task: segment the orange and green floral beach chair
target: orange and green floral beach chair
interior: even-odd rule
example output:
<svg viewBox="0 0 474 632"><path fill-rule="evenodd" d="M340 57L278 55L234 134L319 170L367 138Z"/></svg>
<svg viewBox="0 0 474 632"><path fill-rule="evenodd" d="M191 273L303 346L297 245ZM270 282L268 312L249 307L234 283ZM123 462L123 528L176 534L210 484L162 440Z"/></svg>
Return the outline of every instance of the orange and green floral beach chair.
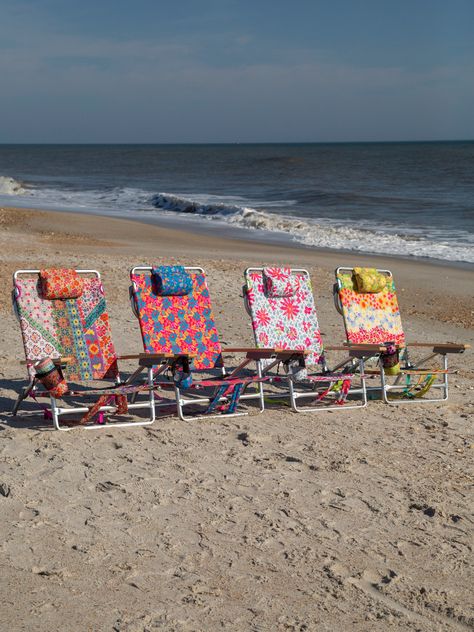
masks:
<svg viewBox="0 0 474 632"><path fill-rule="evenodd" d="M79 425L88 428L104 428L112 415L120 418L112 423L117 426L147 425L153 422L155 415L151 359L143 354L118 357L113 344L103 288L99 272L91 270L51 269L47 270L19 270L14 274L13 307L20 324L29 382L20 393L13 409L14 416L27 398L31 398L43 409L45 418L50 419L57 430L68 430ZM138 361L138 367L127 380L121 381L118 368L118 359L133 359ZM149 413L149 418L130 420L131 412L143 408ZM148 382L139 385L136 378L144 371L148 373ZM130 404L127 397L140 392L140 401ZM170 354L164 358L162 354L153 361L167 362L175 358Z"/></svg>
<svg viewBox="0 0 474 632"><path fill-rule="evenodd" d="M364 350L344 347L324 347L320 332L308 270L285 267L268 267L264 268L248 268L245 272L244 298L247 310L251 318L257 347L271 347L300 352L300 357L290 357L281 363L276 360L265 361L264 372L273 375L271 382L284 388L283 395L288 398L294 412L307 412L341 408L342 404L347 409L366 406L366 396L363 364ZM348 356L333 368L329 368L326 357L326 350L347 352ZM282 398L282 392L267 395L268 400ZM273 373L280 370L282 364L283 375Z"/></svg>
<svg viewBox="0 0 474 632"><path fill-rule="evenodd" d="M215 322L205 274L202 268L175 266L136 266L131 271L130 297L133 310L139 321L145 352L150 354L157 353L189 354L189 362L178 362L171 372L170 381L155 378L155 385L165 390L171 386L175 390L178 415L184 420L211 416L248 414L247 410L242 410L241 404L255 399L260 412L264 410L263 383L268 380L261 372L261 359L266 358L283 358L288 356L288 352L272 349L222 348ZM223 357L227 354L244 355L243 360L233 369L226 368ZM189 416L185 416L185 410L192 411ZM248 369L255 362L255 370Z"/></svg>
<svg viewBox="0 0 474 632"><path fill-rule="evenodd" d="M380 386L368 388L369 393L380 392L384 401L391 404L406 403L418 401L430 402L448 400L448 353L463 353L470 345L447 343L407 343L404 334L393 276L389 270L380 270L373 268L360 268L338 267L336 271L336 282L334 288L335 305L343 317L348 345L381 345L385 348L374 356L377 368L365 371L380 377ZM414 348L424 348L430 351L427 355L415 361L411 356ZM427 393L440 391L440 397L430 398ZM441 357L441 366L433 365L433 361Z"/></svg>

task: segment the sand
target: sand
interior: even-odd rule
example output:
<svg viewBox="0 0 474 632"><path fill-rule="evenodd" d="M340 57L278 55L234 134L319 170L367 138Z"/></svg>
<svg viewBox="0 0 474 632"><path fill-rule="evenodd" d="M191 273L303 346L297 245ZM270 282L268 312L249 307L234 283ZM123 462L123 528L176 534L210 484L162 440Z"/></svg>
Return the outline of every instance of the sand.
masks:
<svg viewBox="0 0 474 632"><path fill-rule="evenodd" d="M0 272L4 290L0 296L0 525L2 535L0 561L0 630L212 631L217 630L292 631L315 630L473 630L473 471L474 353L451 357L454 370L449 403L394 408L372 401L367 409L297 415L285 409L266 410L264 415L184 423L170 416L149 427L56 433L37 416L19 415L14 421L7 413L25 377L20 332L10 308L11 275L15 269L56 265L95 268L102 272L117 350L121 353L140 351L138 325L128 305L128 271L132 264L166 262L202 265L207 271L219 329L228 345L252 345L252 333L240 296L243 269L248 265L274 263L307 267L312 275L321 327L327 342L343 341L343 324L331 301L335 265L370 264L391 268L395 275L408 340L474 342L473 270L395 259L281 247L201 235L125 221L50 212L0 209Z"/></svg>

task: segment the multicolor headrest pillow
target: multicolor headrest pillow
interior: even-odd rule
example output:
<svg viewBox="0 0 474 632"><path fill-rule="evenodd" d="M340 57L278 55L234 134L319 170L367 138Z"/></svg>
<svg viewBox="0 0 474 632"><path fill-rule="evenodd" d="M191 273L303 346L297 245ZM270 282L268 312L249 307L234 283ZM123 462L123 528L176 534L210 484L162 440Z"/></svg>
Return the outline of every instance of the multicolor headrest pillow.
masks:
<svg viewBox="0 0 474 632"><path fill-rule="evenodd" d="M386 288L387 282L387 278L384 274L379 272L374 268L367 268L355 267L353 270L353 277L354 289L359 293L377 293L382 291Z"/></svg>
<svg viewBox="0 0 474 632"><path fill-rule="evenodd" d="M263 278L265 295L269 298L280 298L293 296L297 290L297 282L296 277L293 276L290 268L287 267L283 268L263 268Z"/></svg>
<svg viewBox="0 0 474 632"><path fill-rule="evenodd" d="M40 271L39 275L40 279L40 286L42 298L49 300L62 299L62 300L79 298L82 294L83 290L83 281L77 272L73 269L45 269Z"/></svg>
<svg viewBox="0 0 474 632"><path fill-rule="evenodd" d="M183 266L157 266L152 268L152 275L156 293L163 296L182 296L192 293L192 278L185 270Z"/></svg>

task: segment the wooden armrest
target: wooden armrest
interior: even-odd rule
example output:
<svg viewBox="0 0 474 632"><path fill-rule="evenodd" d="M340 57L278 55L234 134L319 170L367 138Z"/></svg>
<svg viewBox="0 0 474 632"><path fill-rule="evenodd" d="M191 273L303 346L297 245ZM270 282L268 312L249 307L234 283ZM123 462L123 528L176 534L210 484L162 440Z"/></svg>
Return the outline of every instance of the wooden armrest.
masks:
<svg viewBox="0 0 474 632"><path fill-rule="evenodd" d="M66 356L62 357L56 358L51 358L51 359L56 366L59 366L67 364L73 361L75 357L71 356ZM31 361L32 360L21 360L20 363L22 365L26 365L31 366L38 362L39 362L47 358L43 358L43 359Z"/></svg>
<svg viewBox="0 0 474 632"><path fill-rule="evenodd" d="M170 353L164 352L162 353L143 353L139 354L139 363L138 361L140 367L151 367L160 363L163 364L162 365L178 359L189 360L197 354L179 353Z"/></svg>
<svg viewBox="0 0 474 632"><path fill-rule="evenodd" d="M371 353L381 353L386 350L384 345L368 343L345 343L341 346L339 345L333 346L324 346L324 350L337 351L345 351L352 350L365 351Z"/></svg>
<svg viewBox="0 0 474 632"><path fill-rule="evenodd" d="M143 352L136 354L120 355L115 358L118 360L124 360L147 359L159 361L164 360L174 359L179 357L188 358L192 358L196 356L196 354L184 353L170 353L166 352L158 353L144 353Z"/></svg>
<svg viewBox="0 0 474 632"><path fill-rule="evenodd" d="M353 343L345 342L342 348L340 347L325 347L325 349L334 350L344 350L349 353L349 357L363 359L386 352L386 346L382 344L372 343Z"/></svg>
<svg viewBox="0 0 474 632"><path fill-rule="evenodd" d="M224 348L221 353L245 353L248 358L259 359L273 358L278 359L286 359L292 356L306 356L309 354L309 350L304 350L272 348Z"/></svg>
<svg viewBox="0 0 474 632"><path fill-rule="evenodd" d="M53 359L54 364L58 366L60 365L67 364L73 361L75 357L71 356L64 356L66 357L62 357Z"/></svg>
<svg viewBox="0 0 474 632"><path fill-rule="evenodd" d="M386 352L386 348L384 344L368 343L344 343L343 349L349 353L349 357L354 357L362 359L376 355ZM331 346L326 348L331 349ZM341 350L341 349L334 348L334 349Z"/></svg>
<svg viewBox="0 0 474 632"><path fill-rule="evenodd" d="M139 360L144 357L157 360L165 360L169 358L173 357L173 354L164 353L152 354L145 353L139 352L141 353L133 354L119 355L115 358L118 360Z"/></svg>
<svg viewBox="0 0 474 632"><path fill-rule="evenodd" d="M472 346L468 344L448 343L427 343L411 342L407 344L408 348L413 347L432 348L434 353L444 354L449 353L461 353L470 348Z"/></svg>
<svg viewBox="0 0 474 632"><path fill-rule="evenodd" d="M223 347L222 349L222 353L244 353L256 351L269 352L273 352L275 348L267 348L245 347Z"/></svg>

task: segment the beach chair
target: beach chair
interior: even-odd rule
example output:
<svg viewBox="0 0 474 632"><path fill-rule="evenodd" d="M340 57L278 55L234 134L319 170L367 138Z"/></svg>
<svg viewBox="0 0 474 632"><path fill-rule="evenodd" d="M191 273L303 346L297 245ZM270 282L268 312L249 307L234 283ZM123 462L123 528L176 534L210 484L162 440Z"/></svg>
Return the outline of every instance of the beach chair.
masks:
<svg viewBox="0 0 474 632"><path fill-rule="evenodd" d="M304 356L281 363L285 374L274 376L272 382L276 384L280 383L285 389L284 396L288 396L291 407L295 412L309 412L345 408L363 407L367 404L364 375L364 348L351 349L342 346L324 347L319 328L309 273L303 269L269 267L265 268L248 268L245 272L244 299L246 308L250 316L257 346L299 350ZM344 351L348 355L331 370L326 362L326 350ZM280 368L278 360L263 361L262 374L268 375ZM269 399L283 397L281 393L265 395Z"/></svg>
<svg viewBox="0 0 474 632"><path fill-rule="evenodd" d="M211 302L204 269L197 267L165 266L135 266L130 273L131 282L130 295L132 309L139 321L145 353L189 353L189 363L178 363L172 369L169 382L155 378L155 386L165 390L174 387L178 415L183 420L208 417L247 415L239 404L255 400L259 413L264 410L263 382L267 379L261 375L260 362L262 358L287 358L289 353L272 349L222 348L214 320ZM243 355L243 360L234 368L225 368L222 354ZM255 370L248 370L255 362ZM193 411L188 416L184 412Z"/></svg>
<svg viewBox="0 0 474 632"><path fill-rule="evenodd" d="M376 377L380 376L380 384L376 387L368 387L369 394L380 392L384 402L391 404L444 401L448 400L448 354L464 352L470 345L447 343L407 343L403 329L393 276L389 270L380 270L372 268L361 268L339 267L335 272L334 296L336 308L343 317L348 344L375 344L384 346L383 352L374 354L375 368L366 370L366 374L372 373ZM412 352L415 348L429 350L428 354L415 361L411 358ZM440 392L440 397L431 398L425 396L430 392ZM440 358L441 363L433 367L433 361Z"/></svg>
<svg viewBox="0 0 474 632"><path fill-rule="evenodd" d="M106 416L113 414L121 417L136 409L148 409L149 419L115 421L113 426L134 426L151 424L155 418L154 395L152 388L152 359L142 353L132 356L118 356L113 345L100 273L94 270L56 270L19 270L14 273L13 307L20 324L28 374L28 384L20 393L12 411L15 416L26 398L31 397L43 409L45 418L51 419L56 430L68 430L79 425L88 428L104 428ZM121 383L117 361L121 359L138 361L137 370L125 381ZM154 362L166 363L175 359L172 353L165 357L161 354L153 358ZM138 392L146 398L140 397L141 401L129 404L126 397ZM144 370L149 380L139 385L137 379ZM41 401L49 398L49 405Z"/></svg>

